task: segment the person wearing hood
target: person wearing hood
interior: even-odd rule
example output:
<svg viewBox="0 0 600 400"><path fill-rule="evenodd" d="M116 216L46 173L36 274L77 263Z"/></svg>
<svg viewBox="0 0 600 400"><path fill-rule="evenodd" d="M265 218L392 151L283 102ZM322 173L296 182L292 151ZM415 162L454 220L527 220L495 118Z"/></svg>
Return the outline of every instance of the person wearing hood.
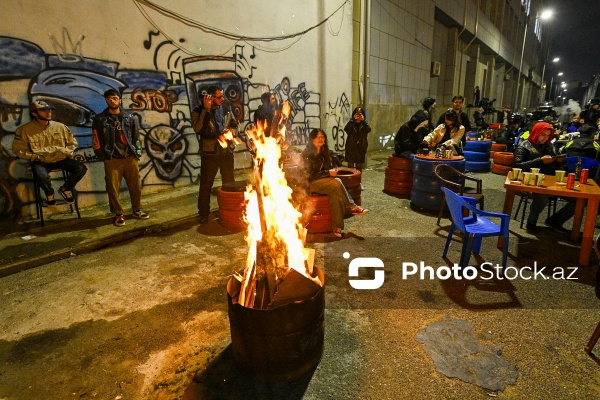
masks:
<svg viewBox="0 0 600 400"><path fill-rule="evenodd" d="M554 147L551 142L554 135L554 128L550 123L544 122L538 122L533 127L530 134L527 139L520 142L519 146L515 149L514 156L515 167L520 168L525 172L531 170L531 168L540 168L540 173L547 175L555 175L555 170L560 170L564 168L564 157L556 158L556 152ZM567 204L549 218L545 219L545 224L553 230L562 233L569 233L569 231L561 226L574 215L575 209L575 199L569 198L565 198ZM538 231L537 221L540 214L548 204L548 196L543 194L531 193L532 202L529 211L526 228L529 233L534 233Z"/></svg>
<svg viewBox="0 0 600 400"><path fill-rule="evenodd" d="M395 136L395 149L394 156L403 158L412 159L420 147L424 137L428 132L427 128L429 121L425 113L421 112L417 112L412 116L410 120L402 125Z"/></svg>
<svg viewBox="0 0 600 400"><path fill-rule="evenodd" d="M428 97L423 100L422 106L423 108L417 111L413 117L417 115L424 116L428 121L428 125L427 127L429 132L433 130L435 127L432 120L432 115L434 110L436 106L436 99Z"/></svg>
<svg viewBox="0 0 600 400"><path fill-rule="evenodd" d="M366 160L366 154L368 146L368 135L371 131L371 127L367 122L365 118L365 113L362 107L357 107L353 110L351 120L346 125L344 129L347 135L347 140L345 150L345 158L350 168L354 168L361 171Z"/></svg>

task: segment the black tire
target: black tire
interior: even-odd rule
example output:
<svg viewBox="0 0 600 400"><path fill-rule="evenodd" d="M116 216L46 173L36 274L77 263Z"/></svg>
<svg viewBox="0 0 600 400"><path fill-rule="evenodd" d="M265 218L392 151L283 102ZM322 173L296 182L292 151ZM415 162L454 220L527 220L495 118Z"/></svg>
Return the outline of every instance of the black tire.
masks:
<svg viewBox="0 0 600 400"><path fill-rule="evenodd" d="M490 157L489 153L472 151L464 151L464 156L467 161L467 162L472 161L478 162L489 161L489 157Z"/></svg>
<svg viewBox="0 0 600 400"><path fill-rule="evenodd" d="M388 167L391 168L399 170L412 170L412 164L411 160L405 158L399 157L395 157L390 155L388 158Z"/></svg>
<svg viewBox="0 0 600 400"><path fill-rule="evenodd" d="M490 172L491 168L490 162L488 161L485 162L467 161L466 166L467 170L471 172Z"/></svg>
<svg viewBox="0 0 600 400"><path fill-rule="evenodd" d="M438 194L442 194L441 187L441 182L437 176L432 177L430 176L426 176L415 173L413 181L413 190L415 190L426 193Z"/></svg>
<svg viewBox="0 0 600 400"><path fill-rule="evenodd" d="M492 142L490 141L482 141L470 140L465 143L464 149L465 151L469 151L484 152L489 153L491 149Z"/></svg>
<svg viewBox="0 0 600 400"><path fill-rule="evenodd" d="M385 173L385 179L389 181L404 182L412 182L414 173L412 171L402 170L397 170L386 166Z"/></svg>
<svg viewBox="0 0 600 400"><path fill-rule="evenodd" d="M347 189L356 185L360 185L361 181L361 177L362 173L356 169L352 168L344 167L339 167L338 169L337 178L339 178Z"/></svg>
<svg viewBox="0 0 600 400"><path fill-rule="evenodd" d="M392 181L386 179L384 182L384 192L388 194L394 195L405 196L410 195L413 187L413 181L408 182L404 182Z"/></svg>
<svg viewBox="0 0 600 400"><path fill-rule="evenodd" d="M415 156L413 163L413 172L420 175L427 176L435 177L435 167L439 164L443 164L451 166L461 172L465 171L466 162L464 159L456 160L445 159L427 160L421 159Z"/></svg>
<svg viewBox="0 0 600 400"><path fill-rule="evenodd" d="M443 195L441 191L437 194L428 193L417 190L413 187L411 194L411 204L419 208L427 210L439 210L441 203L443 199Z"/></svg>

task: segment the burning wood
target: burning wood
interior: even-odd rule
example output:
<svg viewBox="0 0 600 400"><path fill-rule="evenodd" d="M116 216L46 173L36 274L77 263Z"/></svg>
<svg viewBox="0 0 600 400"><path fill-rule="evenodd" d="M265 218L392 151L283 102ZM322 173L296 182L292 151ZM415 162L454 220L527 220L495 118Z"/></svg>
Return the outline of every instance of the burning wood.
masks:
<svg viewBox="0 0 600 400"><path fill-rule="evenodd" d="M313 283L322 286L320 279L313 276L313 269L309 249L303 248L306 232L300 221L301 214L292 203L292 191L288 185L279 162L282 146L285 141L285 121L291 109L287 102L283 104L281 116L278 122L279 131L277 135L265 136L265 124L258 123L246 132L253 145L255 189L249 186L246 194L248 201L246 212L248 227L247 241L249 245L248 259L244 272L238 302L247 307L265 309L282 302L276 298L287 299L288 295L280 293L285 281L296 281L299 274L308 280L307 290L314 292ZM304 297L303 293L298 293L298 297Z"/></svg>

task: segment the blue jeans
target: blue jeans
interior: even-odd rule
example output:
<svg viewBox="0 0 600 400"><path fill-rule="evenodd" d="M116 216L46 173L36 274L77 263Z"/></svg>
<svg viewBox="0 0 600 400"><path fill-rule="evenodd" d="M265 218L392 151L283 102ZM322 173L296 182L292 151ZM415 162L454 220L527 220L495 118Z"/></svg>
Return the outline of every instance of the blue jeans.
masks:
<svg viewBox="0 0 600 400"><path fill-rule="evenodd" d="M80 162L70 158L66 158L63 160L52 163L46 163L35 161L31 163L32 170L40 186L46 195L50 195L55 194L51 184L50 171L57 169L61 169L67 172L67 178L63 186L69 191L73 190L74 186L83 178L87 171L87 167Z"/></svg>

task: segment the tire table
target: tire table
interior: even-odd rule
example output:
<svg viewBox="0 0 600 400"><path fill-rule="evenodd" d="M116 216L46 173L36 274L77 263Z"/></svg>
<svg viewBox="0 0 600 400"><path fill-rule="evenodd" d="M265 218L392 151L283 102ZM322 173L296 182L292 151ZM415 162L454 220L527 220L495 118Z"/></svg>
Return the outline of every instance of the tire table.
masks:
<svg viewBox="0 0 600 400"><path fill-rule="evenodd" d="M444 195L441 189L441 184L435 173L435 167L440 164L448 165L464 173L466 166L466 161L464 157L460 156L454 156L450 159L440 158L436 158L432 156L416 155L413 161L413 171L414 175L413 182L413 187L411 193L411 204L422 209L435 211L439 210Z"/></svg>

